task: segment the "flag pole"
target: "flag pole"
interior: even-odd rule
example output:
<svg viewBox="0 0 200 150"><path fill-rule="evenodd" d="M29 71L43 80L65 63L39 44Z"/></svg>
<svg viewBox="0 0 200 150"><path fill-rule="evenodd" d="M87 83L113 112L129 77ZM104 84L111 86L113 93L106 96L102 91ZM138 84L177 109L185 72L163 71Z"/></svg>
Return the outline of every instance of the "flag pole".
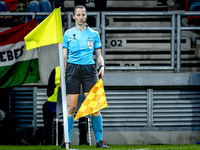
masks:
<svg viewBox="0 0 200 150"><path fill-rule="evenodd" d="M63 49L63 43L59 43L58 45L59 49L59 58L60 62L61 78L61 89L62 101L63 111L64 129L64 142L66 145L66 149L69 149L69 143L68 128L68 120L67 105L66 93L65 78L64 64Z"/></svg>

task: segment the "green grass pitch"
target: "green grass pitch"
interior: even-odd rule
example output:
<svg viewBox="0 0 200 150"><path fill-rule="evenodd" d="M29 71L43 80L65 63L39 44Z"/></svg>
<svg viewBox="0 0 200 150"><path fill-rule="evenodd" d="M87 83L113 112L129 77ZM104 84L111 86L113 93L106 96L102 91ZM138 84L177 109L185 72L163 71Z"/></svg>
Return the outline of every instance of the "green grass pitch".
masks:
<svg viewBox="0 0 200 150"><path fill-rule="evenodd" d="M198 149L200 150L200 145L109 145L109 149L108 150L143 150L198 150ZM63 150L65 149L61 149L61 146L49 145L41 145L43 146L35 145L22 146L16 145L0 145L0 150ZM84 150L92 150L99 149L101 148L96 148L95 144L90 146L86 145L81 146L77 145L73 145L69 148L71 149Z"/></svg>

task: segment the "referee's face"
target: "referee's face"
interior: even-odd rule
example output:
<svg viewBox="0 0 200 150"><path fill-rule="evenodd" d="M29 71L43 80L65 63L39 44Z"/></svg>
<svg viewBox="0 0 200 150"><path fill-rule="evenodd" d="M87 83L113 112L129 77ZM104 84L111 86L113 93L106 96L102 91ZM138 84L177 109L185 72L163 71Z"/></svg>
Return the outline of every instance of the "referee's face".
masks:
<svg viewBox="0 0 200 150"><path fill-rule="evenodd" d="M86 10L82 8L78 8L75 10L75 14L73 15L73 19L74 19L76 24L81 25L86 23L86 21L87 17Z"/></svg>

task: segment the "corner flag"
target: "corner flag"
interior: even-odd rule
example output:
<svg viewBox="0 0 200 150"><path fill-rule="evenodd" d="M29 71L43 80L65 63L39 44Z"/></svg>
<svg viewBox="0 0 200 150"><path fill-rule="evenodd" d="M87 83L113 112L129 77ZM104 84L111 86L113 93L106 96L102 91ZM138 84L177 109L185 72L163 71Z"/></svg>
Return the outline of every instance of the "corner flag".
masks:
<svg viewBox="0 0 200 150"><path fill-rule="evenodd" d="M42 22L33 30L25 37L26 50L30 50L35 48L52 44L61 43L63 42L62 33L61 13L61 8L55 8L53 12Z"/></svg>
<svg viewBox="0 0 200 150"><path fill-rule="evenodd" d="M66 96L65 77L64 65L63 48L63 37L62 32L61 13L61 8L56 9L56 7L53 12L42 22L30 33L25 37L26 49L27 50L33 49L39 47L53 44L57 44L58 45L59 59L60 63L61 79L61 92L62 96L63 112L64 132L64 138L66 146L66 149L69 149L69 145L68 126L68 122L67 115L68 117L67 108Z"/></svg>
<svg viewBox="0 0 200 150"><path fill-rule="evenodd" d="M103 85L102 79L101 77L98 81L92 88L89 92L86 98L83 103L82 103L80 108L77 113L74 119L75 120L84 116L86 116L94 113L108 106L107 103L105 95L105 93Z"/></svg>

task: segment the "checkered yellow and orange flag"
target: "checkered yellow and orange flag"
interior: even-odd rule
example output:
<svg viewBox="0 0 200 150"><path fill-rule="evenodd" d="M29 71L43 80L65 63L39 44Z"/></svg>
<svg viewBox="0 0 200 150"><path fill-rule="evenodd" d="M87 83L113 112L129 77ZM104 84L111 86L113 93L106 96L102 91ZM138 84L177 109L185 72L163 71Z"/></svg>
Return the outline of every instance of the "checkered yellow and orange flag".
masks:
<svg viewBox="0 0 200 150"><path fill-rule="evenodd" d="M104 88L102 78L98 80L98 81L92 88L89 92L87 96L81 105L81 106L78 111L74 119L75 120L84 116L86 116L94 113L108 106L107 104L107 100L106 100Z"/></svg>

